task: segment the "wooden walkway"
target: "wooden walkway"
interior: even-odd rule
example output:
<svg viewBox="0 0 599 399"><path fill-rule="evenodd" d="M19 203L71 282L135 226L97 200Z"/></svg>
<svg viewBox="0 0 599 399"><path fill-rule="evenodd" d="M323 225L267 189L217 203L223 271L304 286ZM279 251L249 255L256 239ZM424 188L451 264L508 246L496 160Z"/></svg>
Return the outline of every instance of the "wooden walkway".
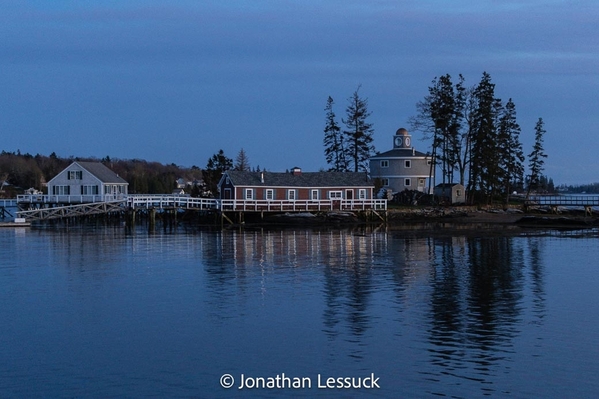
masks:
<svg viewBox="0 0 599 399"><path fill-rule="evenodd" d="M126 201L127 207L133 209L148 209L152 208L157 209L177 209L208 210L214 210L218 209L218 200L207 198L198 198L186 196L170 195L129 195Z"/></svg>
<svg viewBox="0 0 599 399"><path fill-rule="evenodd" d="M541 206L550 207L554 213L557 213L559 207L583 207L585 210L585 215L592 215L593 207L599 207L599 196L589 195L540 195L536 196L532 196L524 202L525 209L528 209Z"/></svg>
<svg viewBox="0 0 599 399"><path fill-rule="evenodd" d="M79 203L83 198L68 198L68 203L58 202L55 196L18 196L17 203L19 210L16 217L31 220L45 220L117 212L124 212L128 210L203 210L223 213L228 212L318 212L345 211L383 211L387 209L387 201L378 199L350 200L274 200L270 201L242 200L222 200L206 198L197 198L186 196L166 195L128 195L124 199L111 201L99 201L84 203ZM26 209L21 207L33 206L36 208Z"/></svg>
<svg viewBox="0 0 599 399"><path fill-rule="evenodd" d="M17 203L16 199L3 199L1 200L0 201L0 219L5 219L8 215L8 217L12 217L13 215L5 208L12 208L17 207Z"/></svg>
<svg viewBox="0 0 599 399"><path fill-rule="evenodd" d="M100 202L62 206L17 211L17 218L23 218L27 220L44 220L82 216L100 214L106 214L114 212L122 212L124 209L125 200L120 201L104 202Z"/></svg>

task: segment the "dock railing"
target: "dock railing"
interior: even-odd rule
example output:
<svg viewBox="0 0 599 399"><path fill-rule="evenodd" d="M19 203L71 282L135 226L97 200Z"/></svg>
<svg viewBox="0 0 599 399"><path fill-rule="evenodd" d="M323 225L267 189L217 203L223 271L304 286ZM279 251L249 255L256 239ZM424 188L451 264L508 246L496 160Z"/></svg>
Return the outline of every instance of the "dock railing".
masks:
<svg viewBox="0 0 599 399"><path fill-rule="evenodd" d="M213 209L217 209L218 200L210 198L199 198L182 195L177 195L167 194L163 195L141 194L136 194L127 196L127 206L134 209L143 208L147 209L150 208L168 208L191 209L203 209L208 210Z"/></svg>
<svg viewBox="0 0 599 399"><path fill-rule="evenodd" d="M225 200L220 200L220 207L221 211L261 211L270 212L333 211L378 210L387 210L387 201L380 199L332 200L235 200Z"/></svg>

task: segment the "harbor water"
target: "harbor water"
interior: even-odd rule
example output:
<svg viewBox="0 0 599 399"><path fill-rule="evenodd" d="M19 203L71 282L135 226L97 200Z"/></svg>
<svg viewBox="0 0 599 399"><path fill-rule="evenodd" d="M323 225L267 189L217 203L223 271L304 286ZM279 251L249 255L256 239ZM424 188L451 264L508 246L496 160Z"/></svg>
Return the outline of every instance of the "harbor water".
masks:
<svg viewBox="0 0 599 399"><path fill-rule="evenodd" d="M599 396L599 306L599 233L594 229L580 231L419 229L285 229L205 230L181 227L151 231L144 227L50 223L27 228L0 229L0 397L191 397L196 398L279 397L467 398L488 397L525 398L587 398Z"/></svg>

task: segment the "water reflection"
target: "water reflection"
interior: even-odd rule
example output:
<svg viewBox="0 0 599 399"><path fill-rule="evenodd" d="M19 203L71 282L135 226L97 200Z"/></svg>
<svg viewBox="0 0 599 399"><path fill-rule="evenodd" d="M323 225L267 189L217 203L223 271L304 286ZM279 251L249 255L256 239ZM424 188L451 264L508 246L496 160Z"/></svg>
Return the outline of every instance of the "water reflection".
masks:
<svg viewBox="0 0 599 399"><path fill-rule="evenodd" d="M431 394L440 394L447 383L460 386L460 381L466 380L478 382L483 393L495 392L492 383L495 376L508 372L513 343L522 321L525 269L530 268L536 316L543 318L543 275L538 242L521 240L511 236L487 238L467 237L408 237L377 231L364 232L346 231L262 231L220 232L213 235L215 245L205 246L204 261L211 285L212 303L222 314L231 314L224 309L235 305L234 301L254 295L258 286L262 297L280 285L279 275L292 284L316 280L322 283L322 330L330 342L342 341L349 345L347 356L360 361L367 355L366 342L373 337L368 331L375 326L394 324L398 344L402 335L411 334L409 325L416 317L424 330L431 367L420 371L425 379L432 383ZM391 317L390 323L380 317ZM230 295L233 286L237 294Z"/></svg>
<svg viewBox="0 0 599 399"><path fill-rule="evenodd" d="M15 381L26 388L30 374L36 388L13 392L15 396L42 396L49 382L59 381L49 396L82 396L91 391L103 396L119 396L119 385L138 388L132 381L144 381L147 394L172 392L184 396L230 397L217 384L222 373L311 375L318 373L353 376L375 372L381 376L385 388L373 394L388 397L448 396L453 397L507 396L542 397L556 389L568 396L569 387L581 387L582 397L595 390L592 377L599 367L593 343L597 330L594 303L597 293L590 288L597 271L593 266L560 268L555 262L569 263L573 257L591 265L597 253L596 238L576 239L523 234L486 237L373 230L314 230L168 231L124 228L120 226L85 229L74 226L0 232L0 240L9 251L0 270L0 314L9 327L0 333L6 366L0 368L0 384ZM82 392L70 379L104 381ZM282 396L330 396L330 392L285 392ZM538 368L545 374L543 382L532 385ZM33 370L21 378L12 370ZM581 374L591 384L579 384ZM61 383L71 389L61 393ZM555 373L563 379L554 382Z"/></svg>

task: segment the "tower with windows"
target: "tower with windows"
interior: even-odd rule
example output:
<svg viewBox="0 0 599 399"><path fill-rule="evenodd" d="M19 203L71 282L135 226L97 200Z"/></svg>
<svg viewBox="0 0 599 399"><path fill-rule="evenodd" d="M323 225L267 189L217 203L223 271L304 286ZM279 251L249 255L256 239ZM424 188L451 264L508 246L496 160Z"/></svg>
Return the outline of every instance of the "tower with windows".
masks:
<svg viewBox="0 0 599 399"><path fill-rule="evenodd" d="M404 128L398 129L393 137L393 146L391 150L377 154L369 159L370 174L373 179L380 179L380 183L382 187L394 193L400 192L406 190L414 190L428 193L432 193L432 183L434 180L434 167L432 167L431 157L424 153L417 151L412 145L412 138L408 131Z"/></svg>

